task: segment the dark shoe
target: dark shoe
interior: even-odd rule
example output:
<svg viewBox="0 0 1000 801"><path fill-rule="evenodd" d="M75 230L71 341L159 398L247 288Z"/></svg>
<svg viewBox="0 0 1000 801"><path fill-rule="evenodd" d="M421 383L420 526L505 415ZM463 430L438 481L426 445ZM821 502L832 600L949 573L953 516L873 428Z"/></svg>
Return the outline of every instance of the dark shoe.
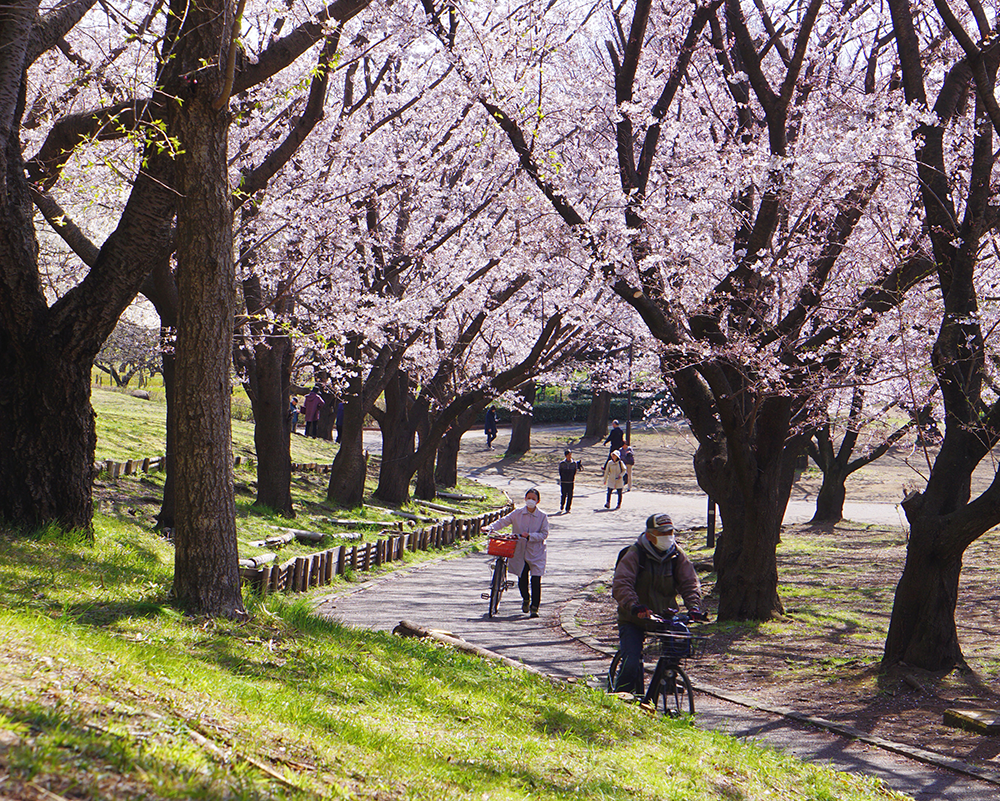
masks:
<svg viewBox="0 0 1000 801"><path fill-rule="evenodd" d="M610 503L606 503L604 506L605 509L610 509Z"/></svg>
<svg viewBox="0 0 1000 801"><path fill-rule="evenodd" d="M616 510L621 508L621 504L618 504L615 508Z"/></svg>
<svg viewBox="0 0 1000 801"><path fill-rule="evenodd" d="M538 607L531 607L530 609L529 618L538 618L539 616Z"/></svg>
<svg viewBox="0 0 1000 801"><path fill-rule="evenodd" d="M528 613L529 611L529 606L530 602L528 600L524 600L522 604L522 612L524 613Z"/></svg>

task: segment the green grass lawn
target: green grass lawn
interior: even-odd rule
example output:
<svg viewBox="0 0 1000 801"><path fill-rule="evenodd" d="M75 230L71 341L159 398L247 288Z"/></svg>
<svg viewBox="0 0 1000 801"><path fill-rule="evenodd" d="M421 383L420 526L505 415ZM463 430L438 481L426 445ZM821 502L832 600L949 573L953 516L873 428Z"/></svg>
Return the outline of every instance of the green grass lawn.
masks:
<svg viewBox="0 0 1000 801"><path fill-rule="evenodd" d="M345 628L312 616L308 602L275 596L245 598L253 618L240 623L184 617L169 604L172 557L170 545L143 527L98 515L94 542L56 532L17 537L0 529L0 747L0 796L19 798L77 798L638 799L901 799L873 782L802 763L783 755L646 713L611 696L580 685L557 683L434 644Z"/></svg>

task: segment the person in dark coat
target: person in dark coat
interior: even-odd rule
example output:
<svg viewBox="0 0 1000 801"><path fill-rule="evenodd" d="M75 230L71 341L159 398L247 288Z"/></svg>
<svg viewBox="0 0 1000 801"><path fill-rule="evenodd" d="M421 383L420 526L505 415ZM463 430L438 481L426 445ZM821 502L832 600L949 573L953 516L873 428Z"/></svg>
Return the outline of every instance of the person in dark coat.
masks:
<svg viewBox="0 0 1000 801"><path fill-rule="evenodd" d="M616 566L612 586L612 594L617 604L617 615L622 661L614 690L642 694L644 690L642 647L646 632L656 626L650 619L652 614L669 619L676 610L676 595L680 594L692 620L706 621L707 617L701 609L702 601L700 583L692 563L677 545L672 520L667 513L653 514L647 519L645 532L624 552Z"/></svg>
<svg viewBox="0 0 1000 801"><path fill-rule="evenodd" d="M564 451L564 460L559 463L559 473L561 494L560 505L560 512L570 513L574 492L574 486L576 473L582 469L582 462L573 460L571 451L568 449Z"/></svg>
<svg viewBox="0 0 1000 801"><path fill-rule="evenodd" d="M495 410L492 406L487 409L485 418L484 431L486 438L486 444L488 449L493 449L493 442L498 434L498 430L497 419Z"/></svg>
<svg viewBox="0 0 1000 801"><path fill-rule="evenodd" d="M620 450L625 440L625 433L620 427L619 420L614 420L610 432L602 444L610 444L610 447L607 459L610 460L612 453Z"/></svg>

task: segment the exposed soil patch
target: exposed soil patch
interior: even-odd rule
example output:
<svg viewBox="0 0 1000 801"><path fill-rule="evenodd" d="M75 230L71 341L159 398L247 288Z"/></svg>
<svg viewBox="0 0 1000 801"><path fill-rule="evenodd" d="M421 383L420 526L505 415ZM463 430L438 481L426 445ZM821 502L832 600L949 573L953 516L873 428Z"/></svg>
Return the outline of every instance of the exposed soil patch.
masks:
<svg viewBox="0 0 1000 801"><path fill-rule="evenodd" d="M878 670L895 590L905 560L906 530L845 523L835 526L787 526L778 552L780 591L786 615L769 623L712 625L707 653L689 665L695 681L771 705L789 707L887 738L985 766L1000 768L1000 737L983 737L943 725L942 716L947 707L1000 709L1000 616L997 566L1000 547L996 532L987 533L966 552L956 618L963 651L972 670L939 675L909 669L885 676ZM700 495L692 469L693 439L678 427L632 434L637 457L636 484L640 489ZM522 457L505 459L501 451L464 450L460 458L466 467L501 466L504 474L554 482L555 466L568 443L576 456L600 467L607 447L582 443L573 437L578 428L537 428L532 435L532 452ZM906 491L923 487L927 456L912 447L899 449L856 474L848 483L848 501L898 502ZM578 611L577 622L592 636L613 649L617 644L613 603L606 587L597 588ZM681 543L698 564L710 611L714 606L711 552L695 547L704 540L701 533ZM792 499L813 500L822 476L813 467L796 484ZM992 479L994 465L982 466L974 482L982 489Z"/></svg>

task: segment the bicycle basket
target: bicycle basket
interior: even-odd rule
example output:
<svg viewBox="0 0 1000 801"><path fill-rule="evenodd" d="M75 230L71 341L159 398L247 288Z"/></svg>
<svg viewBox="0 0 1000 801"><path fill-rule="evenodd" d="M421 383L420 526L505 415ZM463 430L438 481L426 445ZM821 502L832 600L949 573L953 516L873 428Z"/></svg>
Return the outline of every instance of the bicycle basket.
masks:
<svg viewBox="0 0 1000 801"><path fill-rule="evenodd" d="M513 557L517 543L514 539L489 538L488 542L487 553L493 556L507 557L508 558Z"/></svg>
<svg viewBox="0 0 1000 801"><path fill-rule="evenodd" d="M694 638L689 629L684 623L674 620L662 624L656 632L656 637L659 641L659 651L662 656L672 660L677 660L692 656Z"/></svg>

